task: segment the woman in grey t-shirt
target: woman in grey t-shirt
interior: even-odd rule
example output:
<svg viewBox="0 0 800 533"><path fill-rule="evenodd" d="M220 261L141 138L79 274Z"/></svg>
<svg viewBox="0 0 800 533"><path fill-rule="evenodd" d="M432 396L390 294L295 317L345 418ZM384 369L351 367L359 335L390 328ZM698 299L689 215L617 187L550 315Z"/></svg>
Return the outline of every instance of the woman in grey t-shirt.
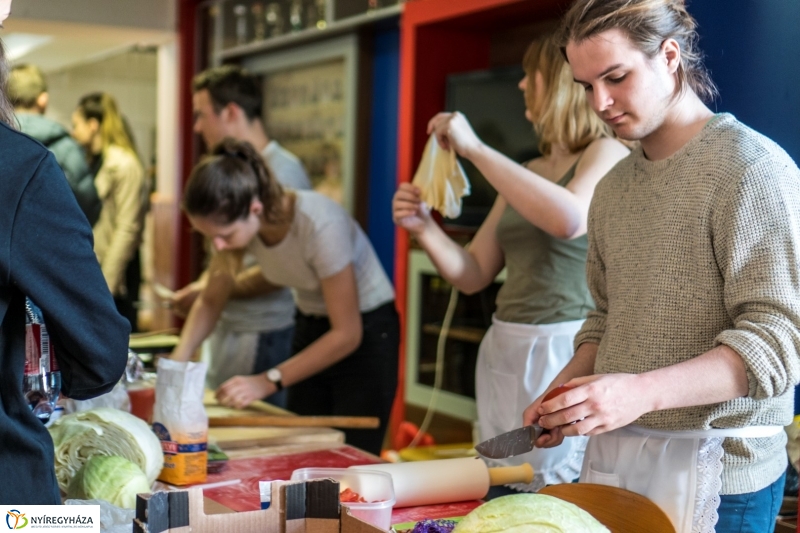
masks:
<svg viewBox="0 0 800 533"><path fill-rule="evenodd" d="M230 294L245 295L252 284L292 288L298 310L292 357L266 373L231 378L216 391L221 404L241 408L288 386L288 409L302 415L347 415L379 417L381 424L378 430L353 429L344 431L348 443L379 454L397 385L399 326L392 286L364 232L338 204L312 191L284 191L254 149L248 143L227 139L194 168L184 194L183 206L194 228L210 239L218 252L211 261L208 284L191 309L172 359L187 360L214 326ZM251 252L259 264L236 276L243 251Z"/></svg>

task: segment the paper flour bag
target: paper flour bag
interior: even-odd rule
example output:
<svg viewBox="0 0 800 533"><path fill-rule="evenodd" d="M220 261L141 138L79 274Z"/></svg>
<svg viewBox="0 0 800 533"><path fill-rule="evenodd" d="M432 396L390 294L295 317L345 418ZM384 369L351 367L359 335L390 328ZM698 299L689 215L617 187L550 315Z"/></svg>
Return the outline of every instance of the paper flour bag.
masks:
<svg viewBox="0 0 800 533"><path fill-rule="evenodd" d="M206 363L178 362L163 358L157 364L156 397L153 413L153 430L160 440L164 454L164 465L158 480L175 485L186 485L205 481L207 473L208 418L203 403L204 387L206 368Z"/></svg>

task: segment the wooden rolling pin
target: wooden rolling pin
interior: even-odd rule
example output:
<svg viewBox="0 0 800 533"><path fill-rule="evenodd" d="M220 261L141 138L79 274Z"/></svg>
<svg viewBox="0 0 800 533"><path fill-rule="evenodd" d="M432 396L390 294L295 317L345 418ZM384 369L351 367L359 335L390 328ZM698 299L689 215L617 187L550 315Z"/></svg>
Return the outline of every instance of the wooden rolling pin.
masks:
<svg viewBox="0 0 800 533"><path fill-rule="evenodd" d="M254 416L209 417L209 427L262 427L266 426L281 427L325 427L348 428L371 429L379 427L379 419L375 417L353 416L293 416L262 415Z"/></svg>
<svg viewBox="0 0 800 533"><path fill-rule="evenodd" d="M488 493L489 487L514 483L531 483L533 476L533 470L530 464L524 463L518 466L498 467L488 467L481 458L458 458L450 459L355 466L350 468L360 470L379 470L388 473L392 476L396 501L395 507L411 507L482 499Z"/></svg>

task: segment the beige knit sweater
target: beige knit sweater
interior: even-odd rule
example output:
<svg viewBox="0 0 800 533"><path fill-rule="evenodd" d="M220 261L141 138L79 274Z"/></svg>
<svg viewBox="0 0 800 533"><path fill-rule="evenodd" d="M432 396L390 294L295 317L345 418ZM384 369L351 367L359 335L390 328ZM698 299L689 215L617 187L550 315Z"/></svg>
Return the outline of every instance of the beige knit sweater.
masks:
<svg viewBox="0 0 800 533"><path fill-rule="evenodd" d="M800 172L790 157L773 142L738 122L733 116L724 113L711 120L698 135L667 160L647 161L640 147L623 160L598 184L589 213L588 283L597 306L575 339L576 346L585 342L599 343L595 373L641 373L686 361L724 343L741 355L747 368L749 395L719 404L650 412L636 422L647 428L673 430L746 427L752 425L787 425L792 421L794 388L800 377ZM725 440L722 494L738 494L760 490L775 481L787 467L784 432L772 438Z"/></svg>

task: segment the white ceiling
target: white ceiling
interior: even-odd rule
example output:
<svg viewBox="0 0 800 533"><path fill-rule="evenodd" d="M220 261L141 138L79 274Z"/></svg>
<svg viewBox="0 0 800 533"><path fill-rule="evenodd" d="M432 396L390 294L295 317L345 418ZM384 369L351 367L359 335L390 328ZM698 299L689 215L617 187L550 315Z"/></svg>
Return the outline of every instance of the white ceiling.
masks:
<svg viewBox="0 0 800 533"><path fill-rule="evenodd" d="M174 33L164 30L58 21L14 17L13 12L0 31L0 38L7 42L9 57L14 63L34 63L47 72L53 72L80 64L92 62L137 46L150 46L163 44L174 40Z"/></svg>

